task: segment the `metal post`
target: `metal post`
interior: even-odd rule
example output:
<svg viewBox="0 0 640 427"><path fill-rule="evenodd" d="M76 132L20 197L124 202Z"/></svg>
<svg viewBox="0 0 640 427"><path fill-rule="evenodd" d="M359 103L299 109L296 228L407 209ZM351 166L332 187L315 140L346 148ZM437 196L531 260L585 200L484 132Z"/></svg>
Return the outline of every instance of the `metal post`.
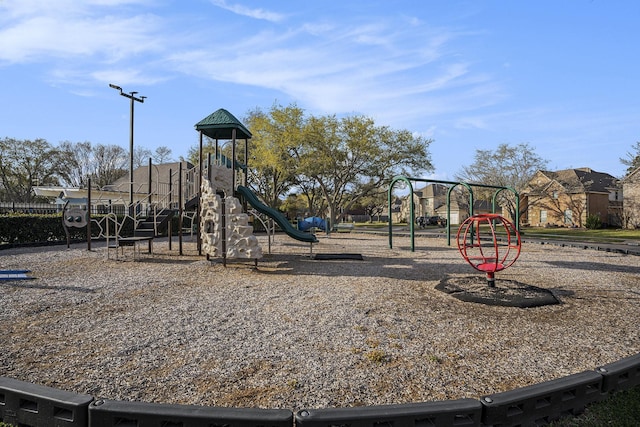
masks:
<svg viewBox="0 0 640 427"><path fill-rule="evenodd" d="M150 157L148 161L148 203L151 207L152 201L152 158Z"/></svg>
<svg viewBox="0 0 640 427"><path fill-rule="evenodd" d="M221 238L222 250L223 266L226 267L227 265L227 252L226 219L226 197L221 197Z"/></svg>
<svg viewBox="0 0 640 427"><path fill-rule="evenodd" d="M249 155L248 138L245 138L245 151L244 168L244 172L243 185L248 188L248 165Z"/></svg>
<svg viewBox="0 0 640 427"><path fill-rule="evenodd" d="M182 166L182 161L179 162L178 183L178 197L179 215L178 222L179 254L183 256L183 212L184 214L183 208L184 204L183 201L183 197L182 190L183 182L182 173L183 175ZM190 225L193 227L193 224Z"/></svg>
<svg viewBox="0 0 640 427"><path fill-rule="evenodd" d="M129 203L130 215L134 217L133 205L134 201L133 197L134 181L133 173L134 161L133 157L134 157L134 105L135 105L134 98L134 92L132 92L130 99L130 127L129 150Z"/></svg>
<svg viewBox="0 0 640 427"><path fill-rule="evenodd" d="M172 172L171 168L169 168L168 197L168 207L171 212L173 212L172 203ZM168 236L169 240L168 242L169 246L169 250L172 250L172 232L173 234L172 225L172 214L171 216L168 225ZM159 178L158 176L158 180L159 182Z"/></svg>
<svg viewBox="0 0 640 427"><path fill-rule="evenodd" d="M236 185L236 128L232 129L232 185L231 192L232 192L231 196L235 195Z"/></svg>
<svg viewBox="0 0 640 427"><path fill-rule="evenodd" d="M133 91L128 93L123 92L122 88L113 84L109 84L110 87L119 91L120 95L130 99L130 128L129 149L130 153L129 162L129 215L133 217L134 212L133 209L133 167L134 145L134 105L136 101L142 103L144 102L145 96L136 97L137 91Z"/></svg>
<svg viewBox="0 0 640 427"><path fill-rule="evenodd" d="M87 250L91 252L91 221L92 223L91 214L91 178L88 178L87 201Z"/></svg>
<svg viewBox="0 0 640 427"><path fill-rule="evenodd" d="M199 137L199 156L198 160L199 166L198 194L198 203L196 213L196 218L198 226L197 241L198 256L202 256L202 242L200 234L200 213L202 193L202 181L203 167L202 163L203 145L203 134L200 130Z"/></svg>

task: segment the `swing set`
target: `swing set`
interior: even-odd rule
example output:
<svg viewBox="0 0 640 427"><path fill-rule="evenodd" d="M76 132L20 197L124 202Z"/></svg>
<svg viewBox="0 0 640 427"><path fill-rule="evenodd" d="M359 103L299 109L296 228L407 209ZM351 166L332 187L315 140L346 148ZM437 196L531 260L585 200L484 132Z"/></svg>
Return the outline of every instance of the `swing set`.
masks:
<svg viewBox="0 0 640 427"><path fill-rule="evenodd" d="M415 209L413 201L413 196L414 192L412 182L418 182L448 185L448 189L446 198L447 214L446 232L447 240L447 245L451 247L451 195L455 188L459 186L466 188L469 194L469 215L473 217L474 197L473 188L476 187L496 190L493 195L492 200L492 212L496 213L498 195L505 190L511 192L515 197L515 227L519 233L520 200L518 192L514 189L510 187L497 186L481 184L474 184L462 182L438 180L409 177L400 175L394 177L390 184L388 192L389 222L388 226L389 244L389 248L393 248L393 231L391 211L392 209L392 193L395 185L399 182L403 182L407 185L411 199L409 206L410 214L409 228L410 232L411 252L415 252L415 226L414 222L415 214Z"/></svg>

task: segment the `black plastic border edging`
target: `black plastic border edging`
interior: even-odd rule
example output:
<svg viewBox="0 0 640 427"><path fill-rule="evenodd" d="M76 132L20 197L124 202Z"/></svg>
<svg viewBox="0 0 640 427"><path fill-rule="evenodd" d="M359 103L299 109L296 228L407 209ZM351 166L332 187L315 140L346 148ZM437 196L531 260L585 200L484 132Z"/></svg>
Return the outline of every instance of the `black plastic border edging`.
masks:
<svg viewBox="0 0 640 427"><path fill-rule="evenodd" d="M88 407L94 398L89 395L74 393L4 377L0 377L0 420L5 423L17 426L45 426L68 427L88 427Z"/></svg>
<svg viewBox="0 0 640 427"><path fill-rule="evenodd" d="M479 401L473 398L407 404L341 408L303 409L294 414L286 409L233 408L102 400L96 400L90 395L73 393L0 376L0 422L27 427L53 426L58 427L113 427L117 426L156 427L207 427L214 426L239 427L325 427L347 424L351 427L482 426L501 427L547 423L563 416L580 414L587 405L605 399L613 393L640 385L640 353L609 364L601 366L592 371L586 371L553 380L483 397Z"/></svg>
<svg viewBox="0 0 640 427"><path fill-rule="evenodd" d="M296 415L296 426L307 427L321 427L336 426L363 427L390 426L398 427L429 426L447 427L452 426L479 426L482 414L482 404L476 399L464 399L395 405L385 405L350 408L332 408L312 410L308 409L298 411Z"/></svg>
<svg viewBox="0 0 640 427"><path fill-rule="evenodd" d="M234 408L211 407L191 405L179 405L103 400L97 400L89 406L89 426L94 427L129 426L143 427L160 426L200 427L223 426L246 427L256 426L273 427L293 427L293 414L290 410L280 409Z"/></svg>
<svg viewBox="0 0 640 427"><path fill-rule="evenodd" d="M536 425L547 423L565 415L577 415L583 412L587 405L604 399L606 395L601 393L601 388L603 377L597 371L586 371L526 387L482 397L481 401L484 406L482 421L484 425L498 426L525 425L532 423Z"/></svg>
<svg viewBox="0 0 640 427"><path fill-rule="evenodd" d="M630 389L636 386L640 385L640 353L639 353L609 364L598 367L596 371L603 376L602 393L611 393Z"/></svg>

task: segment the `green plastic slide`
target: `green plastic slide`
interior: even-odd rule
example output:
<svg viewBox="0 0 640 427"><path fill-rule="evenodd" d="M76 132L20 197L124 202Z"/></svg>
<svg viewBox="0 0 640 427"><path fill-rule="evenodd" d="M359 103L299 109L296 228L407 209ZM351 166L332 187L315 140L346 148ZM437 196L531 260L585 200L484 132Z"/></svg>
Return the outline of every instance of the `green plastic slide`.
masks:
<svg viewBox="0 0 640 427"><path fill-rule="evenodd" d="M258 198L249 188L242 186L237 186L237 193L244 197L251 206L260 212L268 216L274 220L287 235L297 240L304 242L316 243L318 241L315 235L311 233L298 230L291 225L283 214L277 210L268 206L261 202Z"/></svg>

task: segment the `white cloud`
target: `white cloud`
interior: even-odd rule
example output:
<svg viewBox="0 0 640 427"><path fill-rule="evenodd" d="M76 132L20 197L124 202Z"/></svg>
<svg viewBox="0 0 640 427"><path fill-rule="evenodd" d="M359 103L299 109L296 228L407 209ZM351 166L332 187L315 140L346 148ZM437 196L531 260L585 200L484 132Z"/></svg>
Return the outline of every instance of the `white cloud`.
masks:
<svg viewBox="0 0 640 427"><path fill-rule="evenodd" d="M102 18L84 18L72 20L51 16L38 16L23 20L11 27L0 31L0 60L10 63L41 62L53 58L72 58L100 55L102 61L116 61L124 57L145 52L161 50L160 40L152 36L158 28L158 21L152 16L137 16L122 19L110 16Z"/></svg>
<svg viewBox="0 0 640 427"><path fill-rule="evenodd" d="M223 0L209 0L216 6L235 13L239 19L212 26L188 26L189 35L181 35L169 18L149 14L149 8L137 8L145 0L60 0L61 3L41 0L9 1L12 19L9 25L0 28L0 63L46 63L48 79L55 82L79 86L92 82L126 84L153 84L181 74L205 79L278 91L311 110L341 114L354 112L372 116L395 127L405 126L409 122L423 122L425 117L455 111L470 111L480 105L490 105L502 97L500 89L488 76L475 72L471 63L460 58L453 47L458 40L470 35L457 31L430 27L416 19L390 16L367 22L363 18L356 24L345 23L337 18L312 18L295 26L257 25L250 31L237 31L244 17L277 23L284 19L285 15L260 9L253 9ZM433 124L424 122L424 128L411 130L423 131Z"/></svg>
<svg viewBox="0 0 640 427"><path fill-rule="evenodd" d="M81 87L117 78L122 84L131 83L151 84L169 78L155 66L153 74L142 71L151 68L148 64L157 61L163 51L170 48L173 42L165 35L166 21L158 16L148 13L148 7L141 12L128 8L143 4L147 0L61 0L56 2L32 0L0 2L0 12L8 13L0 21L7 23L0 26L0 65L27 64L43 65L41 73L50 84L75 86L74 93L87 93ZM102 71L107 67L115 71ZM14 17L10 21L7 16Z"/></svg>
<svg viewBox="0 0 640 427"><path fill-rule="evenodd" d="M264 10L259 8L251 8L238 4L229 4L224 0L211 0L211 3L216 6L234 13L240 15L260 20L264 20L274 22L278 22L283 20L285 16L281 14Z"/></svg>
<svg viewBox="0 0 640 427"><path fill-rule="evenodd" d="M230 44L216 45L211 49L200 49L173 54L170 59L178 71L204 78L278 90L313 110L343 113L359 112L384 118L386 123L402 123L432 114L440 114L461 109L472 110L478 106L494 103L503 97L501 90L488 76L473 71L472 65L451 54L451 43L465 34L457 32L447 32L443 29L414 28L410 30L394 21L381 20L375 23L356 26L341 26L323 22L317 25L307 22L294 29L288 28L280 33L273 33L274 29L253 34Z"/></svg>

